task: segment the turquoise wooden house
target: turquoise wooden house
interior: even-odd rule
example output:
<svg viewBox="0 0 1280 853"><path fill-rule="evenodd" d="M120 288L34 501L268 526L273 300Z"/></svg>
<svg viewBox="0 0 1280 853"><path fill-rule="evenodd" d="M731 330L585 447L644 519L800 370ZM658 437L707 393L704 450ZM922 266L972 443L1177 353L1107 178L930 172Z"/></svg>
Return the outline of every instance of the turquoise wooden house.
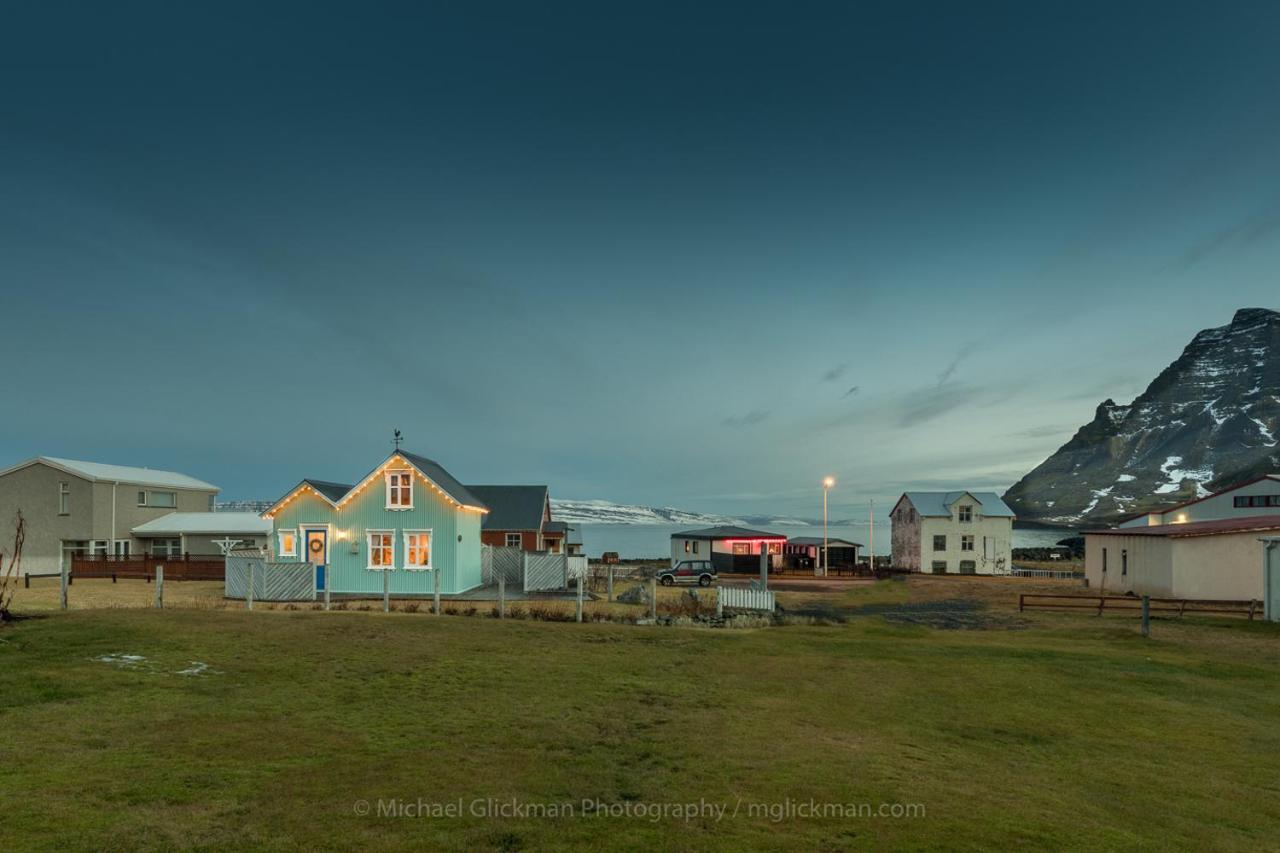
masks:
<svg viewBox="0 0 1280 853"><path fill-rule="evenodd" d="M384 575L388 575L390 591L396 595L432 595L437 571L440 575L440 591L445 594L461 593L481 585L481 521L489 509L435 461L398 449L357 484L349 485L306 478L262 515L273 522L271 550L274 562L309 562L315 565L317 590L328 588L332 594L383 594Z"/></svg>

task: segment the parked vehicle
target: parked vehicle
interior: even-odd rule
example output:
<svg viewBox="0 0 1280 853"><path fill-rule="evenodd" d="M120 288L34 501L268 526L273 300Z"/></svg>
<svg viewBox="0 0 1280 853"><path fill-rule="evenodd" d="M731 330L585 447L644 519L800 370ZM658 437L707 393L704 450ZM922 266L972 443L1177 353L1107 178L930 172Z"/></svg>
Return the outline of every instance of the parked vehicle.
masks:
<svg viewBox="0 0 1280 853"><path fill-rule="evenodd" d="M657 572L658 581L665 586L672 586L676 584L695 583L702 587L710 586L713 581L717 579L717 572L715 566L709 561L686 560L679 562L670 568L662 569Z"/></svg>

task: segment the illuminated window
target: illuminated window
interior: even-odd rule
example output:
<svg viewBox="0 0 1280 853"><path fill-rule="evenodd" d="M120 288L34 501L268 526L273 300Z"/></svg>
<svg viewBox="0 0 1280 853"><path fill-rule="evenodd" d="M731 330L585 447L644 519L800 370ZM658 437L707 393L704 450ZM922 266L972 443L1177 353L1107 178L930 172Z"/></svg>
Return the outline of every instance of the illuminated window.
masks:
<svg viewBox="0 0 1280 853"><path fill-rule="evenodd" d="M367 535L369 552L367 569L386 570L394 568L394 539L392 531L369 531Z"/></svg>
<svg viewBox="0 0 1280 853"><path fill-rule="evenodd" d="M427 569L431 567L430 557L431 543L431 531L404 531L405 547L405 569Z"/></svg>
<svg viewBox="0 0 1280 853"><path fill-rule="evenodd" d="M296 531L291 530L279 531L278 537L279 541L278 556L297 556L297 538Z"/></svg>
<svg viewBox="0 0 1280 853"><path fill-rule="evenodd" d="M734 542L732 545L732 553L735 555L748 555L752 553L751 548L751 543L747 542Z"/></svg>
<svg viewBox="0 0 1280 853"><path fill-rule="evenodd" d="M511 533L507 533L505 538L507 547L516 547L518 548L522 546L522 535L519 533Z"/></svg>
<svg viewBox="0 0 1280 853"><path fill-rule="evenodd" d="M767 546L768 554L782 554L782 542L770 542Z"/></svg>
<svg viewBox="0 0 1280 853"><path fill-rule="evenodd" d="M400 510L413 508L412 483L412 475L410 471L389 471L385 473L386 491L386 508Z"/></svg>
<svg viewBox="0 0 1280 853"><path fill-rule="evenodd" d="M688 540L684 540L684 553L688 554L691 553L691 542Z"/></svg>

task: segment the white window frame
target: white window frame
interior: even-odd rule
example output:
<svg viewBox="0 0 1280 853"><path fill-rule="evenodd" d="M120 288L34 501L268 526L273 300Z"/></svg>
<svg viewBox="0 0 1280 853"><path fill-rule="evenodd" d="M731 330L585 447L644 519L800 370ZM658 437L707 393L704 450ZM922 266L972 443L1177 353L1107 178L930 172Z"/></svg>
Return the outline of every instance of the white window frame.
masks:
<svg viewBox="0 0 1280 853"><path fill-rule="evenodd" d="M418 529L414 530L402 530L402 536L404 547L404 568L408 571L428 571L433 569L432 554L434 543L433 531L429 529ZM427 549L427 561L425 565L411 564L410 559L411 549L410 536L420 536L423 535L428 536Z"/></svg>
<svg viewBox="0 0 1280 853"><path fill-rule="evenodd" d="M69 481L59 481L59 515L64 516L70 515L70 485Z"/></svg>
<svg viewBox="0 0 1280 853"><path fill-rule="evenodd" d="M385 509L392 511L399 511L412 510L414 506L414 492L412 471L408 469L387 469L384 473L384 487ZM392 493L394 489L408 489L408 504L393 504L392 499ZM407 476L409 481L407 486L392 484L392 479Z"/></svg>
<svg viewBox="0 0 1280 853"><path fill-rule="evenodd" d="M972 523L973 519L973 507L969 505L964 505L957 508L958 516L959 523Z"/></svg>
<svg viewBox="0 0 1280 853"><path fill-rule="evenodd" d="M373 571L383 571L394 570L396 567L395 530L366 530L366 548L367 552L366 563L366 569ZM374 547L373 536L386 536L389 543L386 547L390 548L390 557L387 565L375 565L373 561ZM379 544L379 548L384 547Z"/></svg>
<svg viewBox="0 0 1280 853"><path fill-rule="evenodd" d="M277 556L282 557L298 557L298 532L296 528L294 529L285 529L277 532L278 542ZM287 550L285 544L285 536L292 536L292 547Z"/></svg>
<svg viewBox="0 0 1280 853"><path fill-rule="evenodd" d="M522 547L523 541L523 534L518 532L507 532L505 535L505 539L506 547ZM515 541L513 545L512 538L515 537Z"/></svg>
<svg viewBox="0 0 1280 853"><path fill-rule="evenodd" d="M138 506L172 509L177 510L178 496L176 491L158 489L156 490L140 490L139 495L140 501ZM153 502L152 495L159 494L171 495L173 499L172 504L166 504L158 505Z"/></svg>
<svg viewBox="0 0 1280 853"><path fill-rule="evenodd" d="M961 552L975 552L975 537L971 534L965 534L961 536Z"/></svg>

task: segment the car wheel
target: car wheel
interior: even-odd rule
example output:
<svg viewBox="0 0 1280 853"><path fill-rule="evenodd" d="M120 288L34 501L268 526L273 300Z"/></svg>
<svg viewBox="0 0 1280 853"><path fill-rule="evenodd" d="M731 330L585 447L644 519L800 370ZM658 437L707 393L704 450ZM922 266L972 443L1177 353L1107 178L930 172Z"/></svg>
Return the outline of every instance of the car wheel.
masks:
<svg viewBox="0 0 1280 853"><path fill-rule="evenodd" d="M670 586L674 585L674 579L671 575L666 575L661 577L660 581L663 586Z"/></svg>
<svg viewBox="0 0 1280 853"><path fill-rule="evenodd" d="M711 585L712 580L709 575L701 575L699 579L699 585L703 587L707 587Z"/></svg>

